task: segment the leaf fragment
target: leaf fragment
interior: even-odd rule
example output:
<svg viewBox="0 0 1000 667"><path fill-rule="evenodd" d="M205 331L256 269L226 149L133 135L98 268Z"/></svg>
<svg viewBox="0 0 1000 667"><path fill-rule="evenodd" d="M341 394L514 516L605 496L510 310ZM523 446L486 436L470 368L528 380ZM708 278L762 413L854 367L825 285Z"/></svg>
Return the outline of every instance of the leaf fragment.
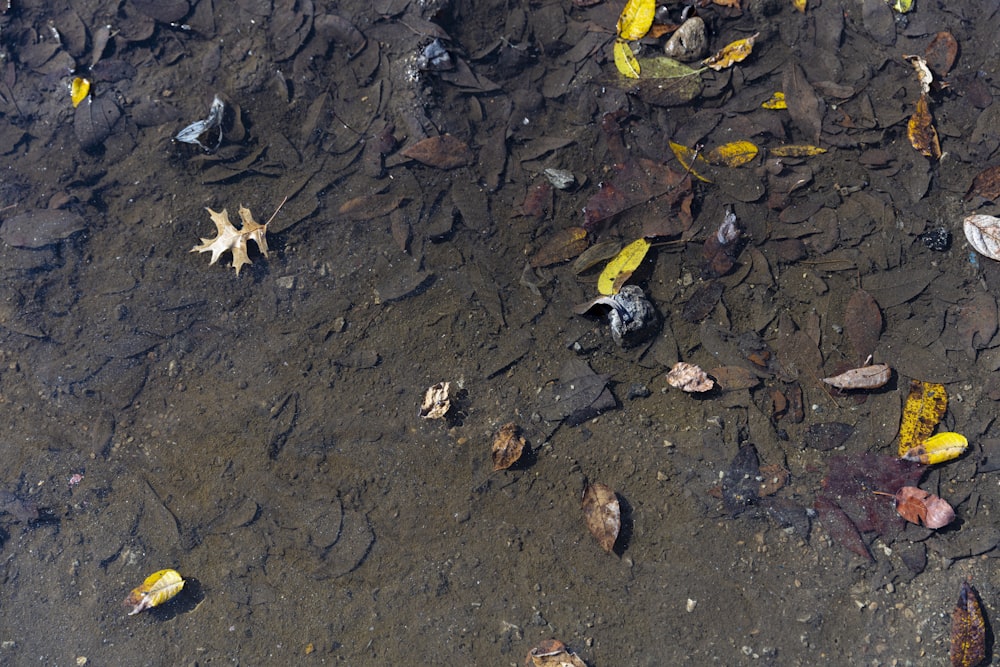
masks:
<svg viewBox="0 0 1000 667"><path fill-rule="evenodd" d="M638 79L640 74L641 67L632 50L628 43L619 38L614 41L613 49L615 65L621 74L629 78Z"/></svg>
<svg viewBox="0 0 1000 667"><path fill-rule="evenodd" d="M892 9L899 13L907 13L912 10L913 4L913 0L886 0L891 5Z"/></svg>
<svg viewBox="0 0 1000 667"><path fill-rule="evenodd" d="M969 200L977 196L990 200L995 200L1000 198L1000 165L988 167L975 176L965 196L965 200Z"/></svg>
<svg viewBox="0 0 1000 667"><path fill-rule="evenodd" d="M966 437L958 433L952 432L941 432L929 438L919 445L908 450L902 459L917 462L927 465L931 465L955 459L965 452L968 446L968 441Z"/></svg>
<svg viewBox="0 0 1000 667"><path fill-rule="evenodd" d="M762 108L770 110L780 110L787 109L787 104L785 100L785 94L781 91L775 91L769 99L762 103Z"/></svg>
<svg viewBox="0 0 1000 667"><path fill-rule="evenodd" d="M923 444L929 437L947 410L947 393L943 384L912 380L909 393L905 403L901 422L898 455L904 459L910 450Z"/></svg>
<svg viewBox="0 0 1000 667"><path fill-rule="evenodd" d="M817 146L803 144L799 145L793 145L792 144L769 149L770 154L777 157L808 157L823 154L828 150Z"/></svg>
<svg viewBox="0 0 1000 667"><path fill-rule="evenodd" d="M587 486L583 494L582 505L587 526L589 530L606 552L611 553L620 531L621 522L620 504L613 488L601 483L595 483Z"/></svg>
<svg viewBox="0 0 1000 667"><path fill-rule="evenodd" d="M450 134L445 134L421 140L399 152L404 156L426 165L444 170L448 170L471 164L475 158L468 145L464 142Z"/></svg>
<svg viewBox="0 0 1000 667"><path fill-rule="evenodd" d="M624 280L619 280L623 276L630 276L642 262L651 246L651 242L644 238L640 238L626 246L607 264L598 279L597 287L599 294L610 295L617 293Z"/></svg>
<svg viewBox="0 0 1000 667"><path fill-rule="evenodd" d="M805 13L807 8L807 0L792 0L793 7L802 13Z"/></svg>
<svg viewBox="0 0 1000 667"><path fill-rule="evenodd" d="M623 40L634 41L644 37L652 25L656 9L656 0L628 0L620 15L617 24L617 33Z"/></svg>
<svg viewBox="0 0 1000 667"><path fill-rule="evenodd" d="M975 667L985 661L987 657L986 648L987 626L976 589L967 581L963 581L957 603L952 616L950 655L952 667Z"/></svg>
<svg viewBox="0 0 1000 667"><path fill-rule="evenodd" d="M937 132L933 122L933 117L929 109L927 94L922 94L917 102L915 111L908 122L908 136L912 146L922 154L935 160L941 158L941 150Z"/></svg>
<svg viewBox="0 0 1000 667"><path fill-rule="evenodd" d="M749 37L732 42L719 51L703 61L705 65L717 71L720 71L746 59L751 53L756 40L760 33L758 32Z"/></svg>
<svg viewBox="0 0 1000 667"><path fill-rule="evenodd" d="M132 590L123 603L132 608L128 615L133 615L145 610L158 606L168 601L174 597L183 589L185 581L178 572L172 569L165 569L156 572L147 577L141 585Z"/></svg>
<svg viewBox="0 0 1000 667"><path fill-rule="evenodd" d="M840 389L877 389L888 383L892 372L890 367L885 364L875 364L849 370L836 376L825 378L822 381Z"/></svg>
<svg viewBox="0 0 1000 667"><path fill-rule="evenodd" d="M758 146L749 141L741 140L724 144L713 149L706 154L706 160L714 164L719 164L731 167L739 167L753 160L759 152Z"/></svg>

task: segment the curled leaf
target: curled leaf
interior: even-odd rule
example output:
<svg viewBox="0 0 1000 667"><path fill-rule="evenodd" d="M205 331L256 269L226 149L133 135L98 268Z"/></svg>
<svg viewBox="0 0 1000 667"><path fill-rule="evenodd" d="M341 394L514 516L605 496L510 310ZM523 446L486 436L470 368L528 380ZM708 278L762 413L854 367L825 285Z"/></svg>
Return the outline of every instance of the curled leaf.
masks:
<svg viewBox="0 0 1000 667"><path fill-rule="evenodd" d="M941 432L929 438L920 445L909 449L902 458L906 460L918 462L927 465L940 463L955 459L965 452L968 446L968 440L962 434L951 432Z"/></svg>
<svg viewBox="0 0 1000 667"><path fill-rule="evenodd" d="M908 136L913 147L925 156L938 160L941 156L941 150L938 137L929 108L927 94L922 94L917 103L915 112L908 121Z"/></svg>
<svg viewBox="0 0 1000 667"><path fill-rule="evenodd" d="M492 446L492 458L495 471L507 469L519 460L526 445L526 440L520 433L520 429L513 421L501 427L494 439Z"/></svg>
<svg viewBox="0 0 1000 667"><path fill-rule="evenodd" d="M714 381L698 366L684 362L678 362L673 366L671 370L666 376L668 384L685 392L690 393L701 393L709 391L715 387Z"/></svg>
<svg viewBox="0 0 1000 667"><path fill-rule="evenodd" d="M951 523L955 517L954 511L948 502L935 495L913 486L904 486L899 489L894 496L896 508L899 515L909 522L918 525L922 524L926 527L932 529L939 529Z"/></svg>
<svg viewBox="0 0 1000 667"><path fill-rule="evenodd" d="M751 54L756 39L760 33L758 32L746 38L732 42L719 51L703 61L704 64L713 69L719 71L744 60Z"/></svg>
<svg viewBox="0 0 1000 667"><path fill-rule="evenodd" d="M968 215L964 220L964 232L967 239L974 249L990 259L1000 261L1000 218L983 214Z"/></svg>
<svg viewBox="0 0 1000 667"><path fill-rule="evenodd" d="M858 368L852 369L833 377L823 378L824 382L840 389L875 389L884 386L891 377L891 368L885 364L874 364Z"/></svg>
<svg viewBox="0 0 1000 667"><path fill-rule="evenodd" d="M620 504L614 491L611 487L601 483L595 483L587 486L583 495L582 504L587 526L591 533L595 537L606 552L611 553L620 531L621 521Z"/></svg>
<svg viewBox="0 0 1000 667"><path fill-rule="evenodd" d="M170 600L183 589L185 582L177 571L170 569L165 569L156 572L147 577L141 585L132 590L124 602L125 605L132 608L128 615L133 615L147 609L153 608Z"/></svg>

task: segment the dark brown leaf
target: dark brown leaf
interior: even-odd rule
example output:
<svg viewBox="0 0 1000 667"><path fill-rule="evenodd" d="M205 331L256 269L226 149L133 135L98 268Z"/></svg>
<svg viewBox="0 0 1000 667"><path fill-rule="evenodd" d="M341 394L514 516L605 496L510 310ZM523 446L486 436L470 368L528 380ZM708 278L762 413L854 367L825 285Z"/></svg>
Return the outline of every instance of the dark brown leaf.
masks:
<svg viewBox="0 0 1000 667"><path fill-rule="evenodd" d="M807 140L815 144L819 143L822 121L825 109L825 105L806 78L804 71L797 63L790 63L785 67L782 83L789 114L794 124Z"/></svg>
<svg viewBox="0 0 1000 667"><path fill-rule="evenodd" d="M964 199L969 200L976 196L982 197L986 199L993 200L1000 198L1000 165L989 167L980 172L973 180L967 193Z"/></svg>
<svg viewBox="0 0 1000 667"><path fill-rule="evenodd" d="M871 561L875 561L854 523L846 513L832 500L819 496L814 503L814 507L822 524L833 540L843 547L865 559Z"/></svg>
<svg viewBox="0 0 1000 667"><path fill-rule="evenodd" d="M937 77L945 77L953 66L958 54L958 44L951 32L943 31L937 33L934 38L925 50L924 57L927 65Z"/></svg>
<svg viewBox="0 0 1000 667"><path fill-rule="evenodd" d="M531 268L540 268L560 263L575 258L586 249L589 243L586 230L581 227L571 227L559 230L550 235L540 249L532 255L530 262Z"/></svg>
<svg viewBox="0 0 1000 667"><path fill-rule="evenodd" d="M370 220L390 213L398 209L408 200L404 197L388 194L376 194L357 197L347 201L340 206L338 210L339 214L351 220Z"/></svg>
<svg viewBox="0 0 1000 667"><path fill-rule="evenodd" d="M605 484L596 483L588 485L583 494L582 505L587 526L591 533L606 552L611 553L620 531L621 523L620 504L614 490Z"/></svg>
<svg viewBox="0 0 1000 667"><path fill-rule="evenodd" d="M722 480L722 498L727 511L734 516L739 514L758 501L760 486L760 475L759 458L754 444L747 444L741 447L732 461Z"/></svg>
<svg viewBox="0 0 1000 667"><path fill-rule="evenodd" d="M336 14L323 14L316 17L314 25L316 34L345 47L352 58L363 50L367 42L365 37L357 27L349 20Z"/></svg>
<svg viewBox="0 0 1000 667"><path fill-rule="evenodd" d="M967 581L963 581L957 603L952 616L952 621L950 655L952 667L975 667L985 661L987 657L986 648L987 626L976 589Z"/></svg>
<svg viewBox="0 0 1000 667"><path fill-rule="evenodd" d="M832 450L844 444L854 431L854 427L848 424L836 422L823 423L810 425L806 432L805 445L824 451Z"/></svg>
<svg viewBox="0 0 1000 667"><path fill-rule="evenodd" d="M857 289L847 303L844 319L844 326L845 332L855 352L857 364L863 364L874 353L883 327L883 318L877 302L869 293L861 289Z"/></svg>
<svg viewBox="0 0 1000 667"><path fill-rule="evenodd" d="M700 322L711 313L720 300L725 287L720 281L712 280L705 283L695 291L685 304L682 313L682 317L686 322L695 323Z"/></svg>
<svg viewBox="0 0 1000 667"><path fill-rule="evenodd" d="M474 156L467 144L449 134L444 134L419 141L401 151L404 156L426 165L446 170L468 165L473 161Z"/></svg>
<svg viewBox="0 0 1000 667"><path fill-rule="evenodd" d="M95 98L90 96L76 108L74 116L74 131L77 138L85 150L91 150L101 146L111 133L123 113L109 94Z"/></svg>
<svg viewBox="0 0 1000 667"><path fill-rule="evenodd" d="M171 23L179 21L186 16L190 8L187 0L131 0L131 4L140 12L158 21L165 23Z"/></svg>
<svg viewBox="0 0 1000 667"><path fill-rule="evenodd" d="M66 210L33 210L15 216L5 221L0 229L0 238L9 245L24 248L39 248L59 241L85 228L85 221L80 215Z"/></svg>

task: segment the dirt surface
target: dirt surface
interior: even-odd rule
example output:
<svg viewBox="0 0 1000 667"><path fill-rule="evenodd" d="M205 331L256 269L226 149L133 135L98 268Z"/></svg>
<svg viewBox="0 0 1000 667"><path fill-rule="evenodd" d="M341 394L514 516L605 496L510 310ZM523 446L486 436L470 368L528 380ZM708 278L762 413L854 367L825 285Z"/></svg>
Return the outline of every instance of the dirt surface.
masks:
<svg viewBox="0 0 1000 667"><path fill-rule="evenodd" d="M677 100L674 85L627 84L614 68L612 44L621 3L320 2L313 0L23 1L0 13L0 401L5 429L0 443L0 662L13 665L519 664L538 641L559 637L591 665L941 665L947 661L951 614L964 579L972 580L990 617L1000 601L996 405L1000 397L995 262L970 251L961 230L966 214L998 212L988 197L967 193L977 173L998 162L996 0L921 1L904 17L879 0L810 0L804 15L780 0L702 7L710 53L759 31L751 57L727 70L701 72L691 101ZM886 497L873 524L833 512L872 508L876 480L846 489L896 453L901 407L913 380L945 383L950 401L941 429L962 432L972 443L963 458L916 473L917 484L953 503L959 519L939 532L903 523ZM652 336L624 349L615 344L601 309L577 316L572 308L596 296L597 271L546 258L586 226L582 247L655 233L657 242L633 278L660 314ZM253 244L241 273L190 249L216 233L206 209L249 210L263 224L287 197L268 229L268 258ZM921 86L905 55L925 53L942 30L955 37L959 57L927 96L943 156L926 158L907 139ZM604 553L584 524L580 493L590 481L609 485L621 500L624 524L613 553ZM735 373L753 386L693 395L668 387L663 375L678 360ZM121 602L147 575L175 567L188 582L177 598L131 617ZM702 153L737 139L766 149L741 168L693 163L700 181L675 159L669 140ZM837 393L818 380L864 363L867 350L894 370L888 386L872 391ZM509 471L493 472L489 445L503 424L518 423L531 451ZM215 130L202 137L211 150L173 140L184 127L206 117L216 94L225 103L220 146ZM731 207L742 235L727 267L704 252ZM443 420L419 417L424 391L450 381L452 406ZM73 70L92 81L91 95L74 110L68 90ZM766 151L787 144L820 145L821 155L778 159ZM550 187L545 168L573 174L567 190ZM760 107L779 89L788 94L788 111ZM682 6L668 5L661 19L679 23ZM642 54L657 53L667 37L649 38Z"/></svg>

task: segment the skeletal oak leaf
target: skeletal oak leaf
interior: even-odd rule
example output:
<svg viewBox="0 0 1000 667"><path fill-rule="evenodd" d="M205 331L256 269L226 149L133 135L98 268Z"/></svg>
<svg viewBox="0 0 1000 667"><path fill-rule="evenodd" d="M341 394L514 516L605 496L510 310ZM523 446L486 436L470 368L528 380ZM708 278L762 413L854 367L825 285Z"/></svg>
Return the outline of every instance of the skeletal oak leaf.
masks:
<svg viewBox="0 0 1000 667"><path fill-rule="evenodd" d="M242 222L242 226L239 230L230 222L227 210L219 212L206 208L218 231L218 235L215 239L201 238L202 244L193 247L190 252L212 252L210 265L215 263L225 252L232 251L232 265L238 275L243 265L252 263L248 257L247 242L253 239L264 257L268 256L268 248L266 238L267 224L261 225L254 220L249 209L241 206L239 212Z"/></svg>

